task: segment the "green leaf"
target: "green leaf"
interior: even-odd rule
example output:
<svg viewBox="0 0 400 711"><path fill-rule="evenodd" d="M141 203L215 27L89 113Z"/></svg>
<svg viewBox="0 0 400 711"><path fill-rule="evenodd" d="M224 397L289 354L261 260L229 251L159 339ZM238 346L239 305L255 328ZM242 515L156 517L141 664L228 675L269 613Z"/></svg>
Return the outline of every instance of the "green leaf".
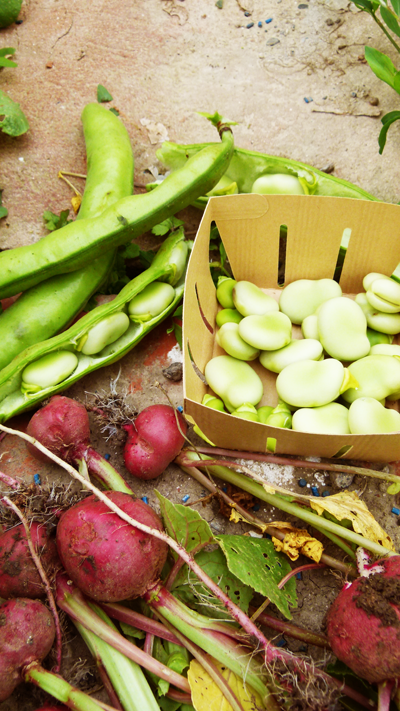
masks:
<svg viewBox="0 0 400 711"><path fill-rule="evenodd" d="M97 100L99 103L104 102L108 102L113 100L113 98L106 88L102 85L100 83L97 87Z"/></svg>
<svg viewBox="0 0 400 711"><path fill-rule="evenodd" d="M15 48L7 47L0 49L0 67L18 67L17 63L7 58L8 55L12 55L16 52Z"/></svg>
<svg viewBox="0 0 400 711"><path fill-rule="evenodd" d="M266 538L260 539L237 535L220 535L215 537L226 557L229 569L241 580L263 596L268 597L287 618L291 620L291 614L289 610L289 605L296 606L297 602L296 585L294 577L289 580L282 590L278 589L278 584L291 569L290 563L286 557L276 551L272 542Z"/></svg>
<svg viewBox="0 0 400 711"><path fill-rule="evenodd" d="M380 132L378 140L379 146L379 153L382 154L386 143L387 133L390 127L395 121L400 120L400 111L394 111L389 113L382 117L381 122L383 126Z"/></svg>
<svg viewBox="0 0 400 711"><path fill-rule="evenodd" d="M353 0L354 5L360 9L365 11L369 13L369 14L373 14L374 10L373 3L369 0Z"/></svg>
<svg viewBox="0 0 400 711"><path fill-rule="evenodd" d="M119 624L124 635L124 636L131 637L135 639L144 639L146 635L144 631L138 629L128 624L121 621Z"/></svg>
<svg viewBox="0 0 400 711"><path fill-rule="evenodd" d="M127 246L122 249L122 255L123 259L133 259L137 258L140 254L140 249L138 245L134 243L129 243Z"/></svg>
<svg viewBox="0 0 400 711"><path fill-rule="evenodd" d="M151 230L153 234L158 236L162 236L168 233L169 231L174 230L183 225L184 223L176 217L172 216L154 226Z"/></svg>
<svg viewBox="0 0 400 711"><path fill-rule="evenodd" d="M219 547L212 550L201 550L195 557L196 562L243 611L247 613L249 605L254 593L252 587L243 583L229 569L224 555ZM226 619L227 614L224 607L199 580L195 574L189 571L185 564L179 572L174 582L173 590L175 595L181 599L187 605L194 608L202 614L208 614L221 619Z"/></svg>
<svg viewBox="0 0 400 711"><path fill-rule="evenodd" d="M396 15L399 16L400 14L400 0L391 0L391 4Z"/></svg>
<svg viewBox="0 0 400 711"><path fill-rule="evenodd" d="M9 59L4 57L0 57L0 67L9 67L14 68L18 66L17 63Z"/></svg>
<svg viewBox="0 0 400 711"><path fill-rule="evenodd" d="M365 48L365 57L370 67L376 76L393 88L393 81L397 70L388 56L371 47L367 46Z"/></svg>
<svg viewBox="0 0 400 711"><path fill-rule="evenodd" d="M45 211L43 214L43 219L48 230L53 231L61 228L73 221L68 219L69 213L69 209L64 210L58 215L50 211Z"/></svg>
<svg viewBox="0 0 400 711"><path fill-rule="evenodd" d="M4 57L8 55L12 55L15 54L15 48L9 47L3 47L5 48L0 48L0 57Z"/></svg>
<svg viewBox="0 0 400 711"><path fill-rule="evenodd" d="M151 250L141 250L139 255L141 263L146 270L151 264L155 256L155 252Z"/></svg>
<svg viewBox="0 0 400 711"><path fill-rule="evenodd" d="M15 136L23 135L29 128L29 124L23 112L20 108L19 104L10 99L7 94L0 90L0 116L3 117L0 123L1 130L8 135Z"/></svg>
<svg viewBox="0 0 400 711"><path fill-rule="evenodd" d="M180 543L187 551L193 553L198 551L206 545L214 542L214 537L208 523L203 519L197 511L179 504L174 504L164 497L157 491L155 491L160 503L163 522L168 534L176 541ZM176 558L177 554L173 553Z"/></svg>
<svg viewBox="0 0 400 711"><path fill-rule="evenodd" d="M182 708L181 703L173 700L167 697L162 697L158 699L157 700L157 704L158 703L162 711L176 711L180 708Z"/></svg>
<svg viewBox="0 0 400 711"><path fill-rule="evenodd" d="M2 205L2 189L0 189L0 220L8 215L8 210L3 206Z"/></svg>
<svg viewBox="0 0 400 711"><path fill-rule="evenodd" d="M121 115L120 114L119 110L113 107L112 106L109 110L109 111L117 116Z"/></svg>
<svg viewBox="0 0 400 711"><path fill-rule="evenodd" d="M378 697L376 690L366 681L357 676L347 665L337 659L335 662L327 665L326 670L330 675L340 680L358 692L371 700L371 706L375 705ZM346 709L350 711L362 711L365 707L346 696L342 696L339 703Z"/></svg>
<svg viewBox="0 0 400 711"><path fill-rule="evenodd" d="M385 8L386 7L381 6L380 10L382 18L388 27L396 36L400 37L400 26L398 22L391 12Z"/></svg>
<svg viewBox="0 0 400 711"><path fill-rule="evenodd" d="M394 77L393 84L393 88L399 95L400 93L400 72L398 71L397 71Z"/></svg>

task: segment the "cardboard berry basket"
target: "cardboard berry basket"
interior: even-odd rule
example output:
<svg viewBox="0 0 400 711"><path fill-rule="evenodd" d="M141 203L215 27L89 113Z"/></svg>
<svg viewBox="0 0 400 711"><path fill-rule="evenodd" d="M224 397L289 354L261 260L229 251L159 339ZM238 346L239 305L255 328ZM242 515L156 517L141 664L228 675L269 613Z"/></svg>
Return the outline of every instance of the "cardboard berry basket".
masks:
<svg viewBox="0 0 400 711"><path fill-rule="evenodd" d="M213 356L225 354L215 341L216 325L215 318L219 308L209 266L209 250L210 230L215 222L218 228L235 280L249 280L278 299L282 287L298 279L337 278L340 253L343 261L339 281L344 295L353 296L363 291L362 280L367 273L376 272L392 275L400 261L400 205L336 197L243 194L210 198L196 236L187 272L183 313L184 411L189 421L196 423L204 434L218 447L257 452L273 451L277 454L347 458L383 462L400 460L400 433L365 435L329 435L311 434L273 427L249 421L201 405L204 393L211 392L203 376L206 364ZM276 374L268 371L257 360L250 363L262 380L265 393L259 405L276 405L278 401L275 385ZM293 327L293 337L301 337L300 327ZM398 335L393 342L400 342Z"/></svg>

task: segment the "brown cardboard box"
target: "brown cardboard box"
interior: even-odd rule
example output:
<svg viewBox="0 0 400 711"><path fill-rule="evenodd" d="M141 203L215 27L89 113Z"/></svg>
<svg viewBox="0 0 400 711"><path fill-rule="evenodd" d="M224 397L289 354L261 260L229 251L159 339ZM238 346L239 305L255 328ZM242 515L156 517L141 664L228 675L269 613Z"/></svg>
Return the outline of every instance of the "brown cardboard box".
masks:
<svg viewBox="0 0 400 711"><path fill-rule="evenodd" d="M400 434L372 435L321 435L296 432L247 421L200 405L203 395L210 391L203 378L204 367L211 358L225 353L215 342L215 318L219 308L209 266L209 240L212 223L216 223L228 256L235 279L251 281L278 298L281 287L299 278L316 279L333 277L342 240L350 237L340 280L344 295L354 295L363 290L362 279L369 272L392 274L400 262L400 205L335 197L244 194L210 198L198 230L190 260L186 279L183 323L184 380L184 409L189 421L194 421L215 445L229 449L264 452L275 444L275 454L294 454L306 456L337 457L384 462L400 460ZM263 381L264 395L260 404L277 405L275 385L276 375L265 370L257 360L251 363ZM278 259L284 262L284 284L278 284ZM282 225L287 228L286 253L281 230Z"/></svg>

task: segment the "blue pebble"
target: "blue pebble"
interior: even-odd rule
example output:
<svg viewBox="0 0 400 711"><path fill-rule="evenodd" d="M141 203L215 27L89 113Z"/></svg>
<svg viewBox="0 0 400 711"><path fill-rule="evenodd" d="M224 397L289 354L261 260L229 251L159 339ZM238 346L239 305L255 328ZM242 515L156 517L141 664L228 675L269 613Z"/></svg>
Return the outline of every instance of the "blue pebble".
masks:
<svg viewBox="0 0 400 711"><path fill-rule="evenodd" d="M312 102L313 101L312 97L304 97L305 104L306 102L307 104Z"/></svg>
<svg viewBox="0 0 400 711"><path fill-rule="evenodd" d="M34 474L34 482L36 485L40 485L41 483L41 479L39 474Z"/></svg>
<svg viewBox="0 0 400 711"><path fill-rule="evenodd" d="M269 24L271 23L273 18L269 18L265 20L265 24Z"/></svg>
<svg viewBox="0 0 400 711"><path fill-rule="evenodd" d="M109 453L106 453L104 456L105 460L108 461L110 460L111 456Z"/></svg>
<svg viewBox="0 0 400 711"><path fill-rule="evenodd" d="M287 645L287 643L285 639L280 639L276 644L277 647L283 647Z"/></svg>
<svg viewBox="0 0 400 711"><path fill-rule="evenodd" d="M307 483L305 479L301 478L298 482L299 486L303 488L306 487Z"/></svg>
<svg viewBox="0 0 400 711"><path fill-rule="evenodd" d="M182 498L182 502L185 503L189 500L190 496L191 495L187 494L183 497Z"/></svg>
<svg viewBox="0 0 400 711"><path fill-rule="evenodd" d="M260 507L260 506L257 502L252 508L252 510L256 512L259 511Z"/></svg>
<svg viewBox="0 0 400 711"><path fill-rule="evenodd" d="M248 11L245 11L244 14L245 17L248 17L252 14Z"/></svg>
<svg viewBox="0 0 400 711"><path fill-rule="evenodd" d="M400 515L400 509L396 507L393 507L390 511L396 515Z"/></svg>
<svg viewBox="0 0 400 711"><path fill-rule="evenodd" d="M257 24L258 27L262 27L262 23L260 20Z"/></svg>
<svg viewBox="0 0 400 711"><path fill-rule="evenodd" d="M226 493L227 491L227 487L225 484L222 488L222 491Z"/></svg>
<svg viewBox="0 0 400 711"><path fill-rule="evenodd" d="M303 573L300 572L296 573L295 577L299 580L303 579L302 578L302 574Z"/></svg>
<svg viewBox="0 0 400 711"><path fill-rule="evenodd" d="M141 500L146 504L150 503L149 502L148 498L147 496L143 496L142 498L141 496Z"/></svg>
<svg viewBox="0 0 400 711"><path fill-rule="evenodd" d="M246 27L248 29L252 28L255 25L253 24L255 23L251 22L247 24Z"/></svg>
<svg viewBox="0 0 400 711"><path fill-rule="evenodd" d="M178 406L177 408L178 412L183 413L183 408L182 406Z"/></svg>
<svg viewBox="0 0 400 711"><path fill-rule="evenodd" d="M319 492L317 487L316 486L312 486L311 489L311 493L312 491L313 496L319 496Z"/></svg>
<svg viewBox="0 0 400 711"><path fill-rule="evenodd" d="M325 490L322 492L322 496L325 497L330 496L330 492L329 490Z"/></svg>

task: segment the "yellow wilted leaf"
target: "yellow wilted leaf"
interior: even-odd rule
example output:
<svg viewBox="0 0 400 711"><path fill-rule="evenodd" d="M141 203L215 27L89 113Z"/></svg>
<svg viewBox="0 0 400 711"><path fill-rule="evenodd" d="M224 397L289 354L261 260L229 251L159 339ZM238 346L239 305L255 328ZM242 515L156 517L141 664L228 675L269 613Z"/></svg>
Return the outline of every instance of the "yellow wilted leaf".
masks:
<svg viewBox="0 0 400 711"><path fill-rule="evenodd" d="M285 553L293 561L297 560L301 553L318 563L320 561L323 551L323 546L321 542L311 536L306 530L298 529L286 522L274 522L269 525L282 530L289 530L282 541L272 536L272 540L277 551Z"/></svg>
<svg viewBox="0 0 400 711"><path fill-rule="evenodd" d="M190 686L192 698L192 703L196 711L232 711L232 706L226 699L217 685L206 670L196 660L192 660L188 672L188 681ZM259 694L246 684L245 686L240 678L217 660L213 659L213 663L224 678L228 682L229 686L241 704L244 711L261 711L264 707Z"/></svg>
<svg viewBox="0 0 400 711"><path fill-rule="evenodd" d="M375 519L363 501L359 498L355 492L346 491L327 497L310 500L311 507L320 515L327 511L340 521L344 519L349 519L352 523L354 531L361 534L366 538L381 545L390 550L395 551L393 543L390 537L382 528Z"/></svg>
<svg viewBox="0 0 400 711"><path fill-rule="evenodd" d="M82 197L79 195L77 195L71 198L71 203L75 214L77 214L78 211L80 207L82 201Z"/></svg>
<svg viewBox="0 0 400 711"><path fill-rule="evenodd" d="M241 514L232 506L230 515L229 520L234 523L238 523L242 521L249 524L249 520L247 519ZM265 532L268 528L269 524L264 524L260 521L261 522L253 522L252 520L251 524L261 529L262 532Z"/></svg>

